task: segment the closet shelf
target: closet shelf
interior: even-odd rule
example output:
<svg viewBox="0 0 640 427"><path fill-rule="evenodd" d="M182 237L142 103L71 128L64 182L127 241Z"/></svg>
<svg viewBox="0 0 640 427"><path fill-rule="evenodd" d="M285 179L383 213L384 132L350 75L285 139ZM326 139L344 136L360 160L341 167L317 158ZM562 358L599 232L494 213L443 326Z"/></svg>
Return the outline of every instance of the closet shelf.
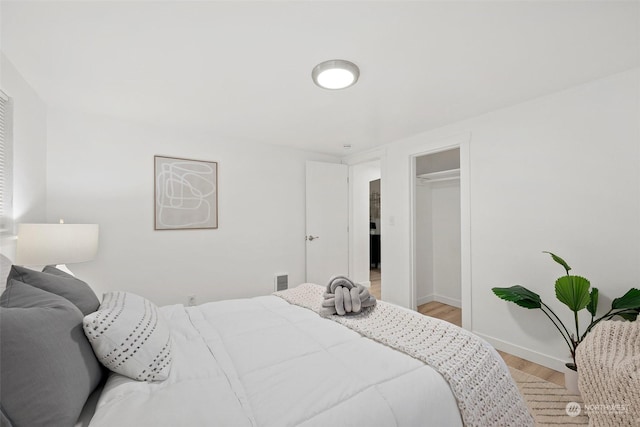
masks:
<svg viewBox="0 0 640 427"><path fill-rule="evenodd" d="M459 179L460 175L460 168L423 174L416 176L425 182L431 182L449 180L455 179Z"/></svg>

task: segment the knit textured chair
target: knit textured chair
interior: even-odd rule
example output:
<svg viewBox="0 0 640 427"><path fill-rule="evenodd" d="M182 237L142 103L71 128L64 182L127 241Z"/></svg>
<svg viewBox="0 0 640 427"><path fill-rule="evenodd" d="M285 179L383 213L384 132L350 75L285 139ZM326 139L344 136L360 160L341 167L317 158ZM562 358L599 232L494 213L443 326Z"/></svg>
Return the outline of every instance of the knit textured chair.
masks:
<svg viewBox="0 0 640 427"><path fill-rule="evenodd" d="M603 321L594 328L577 348L576 359L579 375L579 387L584 403L584 409L589 414L589 426L640 426L640 321L631 322L625 321Z"/></svg>

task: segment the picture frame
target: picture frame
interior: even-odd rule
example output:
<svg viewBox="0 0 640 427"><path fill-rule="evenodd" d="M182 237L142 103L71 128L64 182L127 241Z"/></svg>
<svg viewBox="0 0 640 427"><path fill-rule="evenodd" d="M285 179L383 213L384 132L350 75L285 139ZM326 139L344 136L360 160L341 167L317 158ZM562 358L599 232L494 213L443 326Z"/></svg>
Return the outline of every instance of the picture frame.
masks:
<svg viewBox="0 0 640 427"><path fill-rule="evenodd" d="M154 160L154 230L218 229L218 163L214 161L207 161L155 155Z"/></svg>

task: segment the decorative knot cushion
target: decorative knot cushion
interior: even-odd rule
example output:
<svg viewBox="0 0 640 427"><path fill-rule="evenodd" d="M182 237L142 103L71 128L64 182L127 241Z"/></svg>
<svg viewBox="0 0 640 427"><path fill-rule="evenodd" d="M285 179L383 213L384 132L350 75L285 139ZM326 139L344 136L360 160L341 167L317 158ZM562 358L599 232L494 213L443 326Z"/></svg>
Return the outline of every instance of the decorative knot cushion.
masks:
<svg viewBox="0 0 640 427"><path fill-rule="evenodd" d="M323 298L322 306L320 313L324 317L336 314L342 316L346 314L357 314L366 308L375 306L376 300L363 285L356 283L344 276L333 276L328 283Z"/></svg>
<svg viewBox="0 0 640 427"><path fill-rule="evenodd" d="M84 317L83 327L86 335L99 361L109 370L139 381L162 381L168 377L172 362L170 329L155 304L140 296L126 292L119 291L106 293L98 310Z"/></svg>

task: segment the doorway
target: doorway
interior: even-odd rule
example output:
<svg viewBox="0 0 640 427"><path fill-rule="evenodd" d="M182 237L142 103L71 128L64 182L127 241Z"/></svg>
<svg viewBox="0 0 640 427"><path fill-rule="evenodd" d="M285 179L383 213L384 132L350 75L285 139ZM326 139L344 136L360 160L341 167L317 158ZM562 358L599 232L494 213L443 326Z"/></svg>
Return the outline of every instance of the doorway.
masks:
<svg viewBox="0 0 640 427"><path fill-rule="evenodd" d="M369 227L370 231L369 240L369 268L370 291L377 299L381 299L382 288L381 271L382 273L381 244L381 180L377 179L369 182Z"/></svg>
<svg viewBox="0 0 640 427"><path fill-rule="evenodd" d="M451 307L462 308L462 289L461 204L460 173L460 147L415 157L415 192L414 215L415 221L414 234L415 250L414 257L416 306L427 304L442 305L444 309Z"/></svg>
<svg viewBox="0 0 640 427"><path fill-rule="evenodd" d="M370 160L351 165L349 169L350 212L349 231L349 273L352 280L369 288L376 298L381 297L381 268L382 264L381 251L375 251L375 245L381 242L382 226L380 218L381 210L380 202L382 193L380 188L381 178L381 160ZM380 253L378 259L374 261L374 252ZM372 191L378 194L372 196ZM371 198L375 198L373 204Z"/></svg>

